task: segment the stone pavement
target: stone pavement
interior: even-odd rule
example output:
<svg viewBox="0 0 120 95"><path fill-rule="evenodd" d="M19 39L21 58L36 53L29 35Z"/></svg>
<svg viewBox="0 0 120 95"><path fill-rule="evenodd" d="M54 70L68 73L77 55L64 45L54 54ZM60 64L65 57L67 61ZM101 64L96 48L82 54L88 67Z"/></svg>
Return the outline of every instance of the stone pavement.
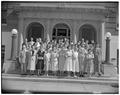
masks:
<svg viewBox="0 0 120 95"><path fill-rule="evenodd" d="M32 93L35 92L42 92L40 91L47 92L52 92L54 93L55 91L59 93L63 92L68 93L118 93L118 88L114 87L112 87L113 83L114 85L118 84L118 80L117 79L101 77L95 77L90 78L88 77L71 79L73 78L59 78L51 76L49 77L41 76L39 77L35 75L33 76L13 74L2 74L2 85L4 89L11 90L21 90L26 92L26 88L28 92L31 91Z"/></svg>

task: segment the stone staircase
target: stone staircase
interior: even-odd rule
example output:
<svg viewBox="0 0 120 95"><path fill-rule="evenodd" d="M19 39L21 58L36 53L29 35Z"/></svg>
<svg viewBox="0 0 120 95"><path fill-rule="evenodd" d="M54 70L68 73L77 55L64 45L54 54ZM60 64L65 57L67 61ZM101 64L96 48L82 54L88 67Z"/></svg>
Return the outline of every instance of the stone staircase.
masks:
<svg viewBox="0 0 120 95"><path fill-rule="evenodd" d="M102 77L94 77L88 78L90 77L80 78L67 78L67 77L63 79L63 78L52 77L48 77L42 76L43 77L31 76L23 76L16 74L2 74L2 89L8 91L17 91L19 93L48 93L80 93L78 94L83 93L112 93L117 94L118 92L118 87L114 87L114 86L118 86L118 78Z"/></svg>

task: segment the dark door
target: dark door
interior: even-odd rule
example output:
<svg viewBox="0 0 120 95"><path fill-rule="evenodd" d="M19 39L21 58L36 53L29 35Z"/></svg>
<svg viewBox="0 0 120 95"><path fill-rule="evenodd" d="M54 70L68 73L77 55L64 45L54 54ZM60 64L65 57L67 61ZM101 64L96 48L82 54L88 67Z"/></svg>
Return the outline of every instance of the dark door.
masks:
<svg viewBox="0 0 120 95"><path fill-rule="evenodd" d="M44 29L42 25L38 23L33 23L33 24L29 26L27 34L28 41L30 41L31 36L35 42L36 40L36 38L41 38L43 41L44 37Z"/></svg>
<svg viewBox="0 0 120 95"><path fill-rule="evenodd" d="M94 28L95 27L93 27L90 25L83 25L80 29L79 39L80 41L83 37L84 38L86 42L87 39L89 42L90 44L93 39L96 43L96 32Z"/></svg>

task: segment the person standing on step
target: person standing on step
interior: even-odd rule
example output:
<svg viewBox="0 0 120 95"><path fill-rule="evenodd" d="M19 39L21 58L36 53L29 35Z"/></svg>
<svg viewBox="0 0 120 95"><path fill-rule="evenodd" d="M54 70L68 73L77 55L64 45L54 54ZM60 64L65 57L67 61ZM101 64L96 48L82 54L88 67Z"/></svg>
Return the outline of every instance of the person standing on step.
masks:
<svg viewBox="0 0 120 95"><path fill-rule="evenodd" d="M30 74L32 74L33 75L35 70L36 62L36 56L37 50L36 50L34 45L31 46L32 49L30 51L30 60L29 58L30 62L29 60L30 63L28 63L28 69L30 70Z"/></svg>
<svg viewBox="0 0 120 95"><path fill-rule="evenodd" d="M84 66L85 54L84 44L81 45L83 46L79 45L78 54L79 67L79 75L83 77L84 70Z"/></svg>
<svg viewBox="0 0 120 95"><path fill-rule="evenodd" d="M99 46L99 45L98 43L94 49L94 72L95 76L100 76L101 75L100 66L102 62L102 52Z"/></svg>
<svg viewBox="0 0 120 95"><path fill-rule="evenodd" d="M65 50L63 45L62 44L61 49L59 52L59 59L58 57L59 62L59 66L60 76L63 75L64 68L65 60Z"/></svg>
<svg viewBox="0 0 120 95"><path fill-rule="evenodd" d="M37 74L38 76L42 74L44 67L44 55L45 53L42 45L41 44L40 48L37 53L37 62L36 66Z"/></svg>
<svg viewBox="0 0 120 95"><path fill-rule="evenodd" d="M90 78L93 74L94 70L94 65L93 61L94 55L91 49L90 50L89 48L88 53L86 56L86 60L87 64L86 66L87 72L87 74Z"/></svg>
<svg viewBox="0 0 120 95"><path fill-rule="evenodd" d="M26 50L27 52L25 44L22 44L22 49L19 54L19 61L21 65L21 74L25 74L27 70L27 69L26 66L27 68L26 63Z"/></svg>
<svg viewBox="0 0 120 95"><path fill-rule="evenodd" d="M71 45L70 45L66 48L68 48L65 55L66 58L64 67L64 71L68 71L67 72L69 78L71 76L72 68L72 54Z"/></svg>
<svg viewBox="0 0 120 95"><path fill-rule="evenodd" d="M30 66L31 60L31 56L32 52L31 54L32 47L31 49L31 44L28 44L28 46L26 54L26 59L27 69L27 73L30 74Z"/></svg>
<svg viewBox="0 0 120 95"><path fill-rule="evenodd" d="M87 65L87 59L88 49L86 48L85 50L85 45L82 45L82 52L84 55L84 59L83 66L84 70L83 73L83 77L86 73L87 75L87 67L88 63Z"/></svg>
<svg viewBox="0 0 120 95"><path fill-rule="evenodd" d="M52 71L55 77L56 75L57 77L58 65L58 57L59 57L58 53L56 49L56 48L55 44L52 48L51 55L50 59L51 58Z"/></svg>
<svg viewBox="0 0 120 95"><path fill-rule="evenodd" d="M74 45L73 56L73 60L72 58L73 62L73 67L72 65L73 69L74 77L78 77L76 75L79 71L79 66L78 55L78 51L77 44Z"/></svg>
<svg viewBox="0 0 120 95"><path fill-rule="evenodd" d="M45 68L45 75L48 76L49 72L50 60L50 55L51 57L50 52L50 47L47 46L44 56L44 60Z"/></svg>

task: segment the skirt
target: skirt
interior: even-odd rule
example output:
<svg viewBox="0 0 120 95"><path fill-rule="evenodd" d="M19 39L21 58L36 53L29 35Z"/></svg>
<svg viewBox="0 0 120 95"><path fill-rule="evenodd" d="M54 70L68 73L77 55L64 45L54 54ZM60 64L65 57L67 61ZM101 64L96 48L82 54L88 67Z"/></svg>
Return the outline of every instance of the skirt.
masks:
<svg viewBox="0 0 120 95"><path fill-rule="evenodd" d="M35 56L32 56L29 61L30 63L28 65L28 70L35 70L35 66L36 58Z"/></svg>
<svg viewBox="0 0 120 95"><path fill-rule="evenodd" d="M53 61L52 64L52 71L57 71L58 69L58 61Z"/></svg>
<svg viewBox="0 0 120 95"><path fill-rule="evenodd" d="M36 69L40 69L43 70L44 68L44 60L38 60L37 64L36 65Z"/></svg>
<svg viewBox="0 0 120 95"><path fill-rule="evenodd" d="M65 62L64 69L64 71L73 71L72 68L73 70L72 63L72 58L70 57L71 58L67 58Z"/></svg>

